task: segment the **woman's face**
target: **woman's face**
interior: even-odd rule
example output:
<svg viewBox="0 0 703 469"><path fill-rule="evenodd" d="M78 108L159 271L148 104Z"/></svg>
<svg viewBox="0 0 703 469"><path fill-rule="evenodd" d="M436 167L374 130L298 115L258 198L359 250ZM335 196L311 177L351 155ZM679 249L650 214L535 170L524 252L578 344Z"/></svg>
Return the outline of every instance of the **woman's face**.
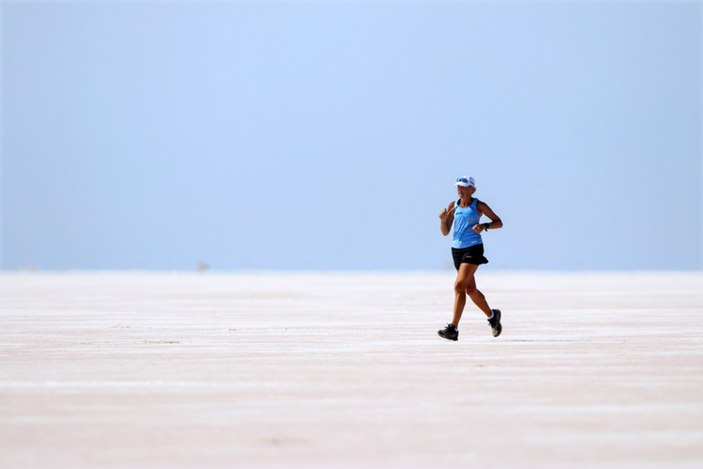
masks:
<svg viewBox="0 0 703 469"><path fill-rule="evenodd" d="M474 186L470 186L466 187L462 186L457 186L457 191L458 195L462 198L467 198L471 196L475 191L476 190Z"/></svg>

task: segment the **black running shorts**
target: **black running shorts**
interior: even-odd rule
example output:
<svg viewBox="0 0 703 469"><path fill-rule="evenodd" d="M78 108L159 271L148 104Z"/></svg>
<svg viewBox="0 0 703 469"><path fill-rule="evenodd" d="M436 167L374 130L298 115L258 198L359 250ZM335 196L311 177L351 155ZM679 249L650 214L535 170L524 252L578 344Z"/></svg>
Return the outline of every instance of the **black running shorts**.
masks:
<svg viewBox="0 0 703 469"><path fill-rule="evenodd" d="M452 254L454 263L456 270L459 270L461 264L464 263L479 265L488 263L488 259L484 257L484 248L483 244L478 244L465 248L452 248Z"/></svg>

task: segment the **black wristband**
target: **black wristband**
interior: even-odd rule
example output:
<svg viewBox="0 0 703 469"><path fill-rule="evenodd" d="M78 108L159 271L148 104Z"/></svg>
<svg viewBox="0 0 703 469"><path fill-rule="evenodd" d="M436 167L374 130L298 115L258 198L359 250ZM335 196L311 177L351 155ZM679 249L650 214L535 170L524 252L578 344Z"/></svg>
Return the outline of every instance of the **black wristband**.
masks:
<svg viewBox="0 0 703 469"><path fill-rule="evenodd" d="M485 231L488 231L490 226L490 223L485 223L483 224Z"/></svg>

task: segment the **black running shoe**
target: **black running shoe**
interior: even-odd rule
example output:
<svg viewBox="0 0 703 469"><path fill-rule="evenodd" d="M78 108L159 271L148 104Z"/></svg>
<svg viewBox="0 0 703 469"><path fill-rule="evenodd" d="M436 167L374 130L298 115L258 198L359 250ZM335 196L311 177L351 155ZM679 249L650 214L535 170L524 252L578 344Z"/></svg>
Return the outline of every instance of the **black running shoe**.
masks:
<svg viewBox="0 0 703 469"><path fill-rule="evenodd" d="M448 324L445 328L438 331L439 336L449 340L457 341L459 333L458 329L452 324Z"/></svg>
<svg viewBox="0 0 703 469"><path fill-rule="evenodd" d="M492 329L492 333L493 337L497 337L501 334L502 330L501 317L501 311L493 308L493 319L487 319Z"/></svg>

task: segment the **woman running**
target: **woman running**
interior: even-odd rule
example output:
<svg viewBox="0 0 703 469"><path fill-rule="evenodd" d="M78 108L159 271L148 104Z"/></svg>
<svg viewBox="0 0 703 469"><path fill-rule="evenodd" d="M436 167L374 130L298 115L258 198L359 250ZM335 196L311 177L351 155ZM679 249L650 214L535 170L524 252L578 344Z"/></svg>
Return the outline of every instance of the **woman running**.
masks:
<svg viewBox="0 0 703 469"><path fill-rule="evenodd" d="M476 288L475 273L479 266L489 262L484 256L483 243L481 233L490 229L497 229L503 226L502 221L487 204L472 196L476 190L474 177L458 177L455 184L459 196L458 200L450 203L448 207L439 214L441 231L444 236L448 235L453 224L452 254L457 274L454 286L455 295L453 309L453 319L445 328L438 331L439 335L445 339L457 341L459 333L458 327L466 302L467 293L478 308L484 312L492 329L492 335L497 338L502 331L500 310L490 308L483 294ZM483 214L490 219L490 223L478 223Z"/></svg>

